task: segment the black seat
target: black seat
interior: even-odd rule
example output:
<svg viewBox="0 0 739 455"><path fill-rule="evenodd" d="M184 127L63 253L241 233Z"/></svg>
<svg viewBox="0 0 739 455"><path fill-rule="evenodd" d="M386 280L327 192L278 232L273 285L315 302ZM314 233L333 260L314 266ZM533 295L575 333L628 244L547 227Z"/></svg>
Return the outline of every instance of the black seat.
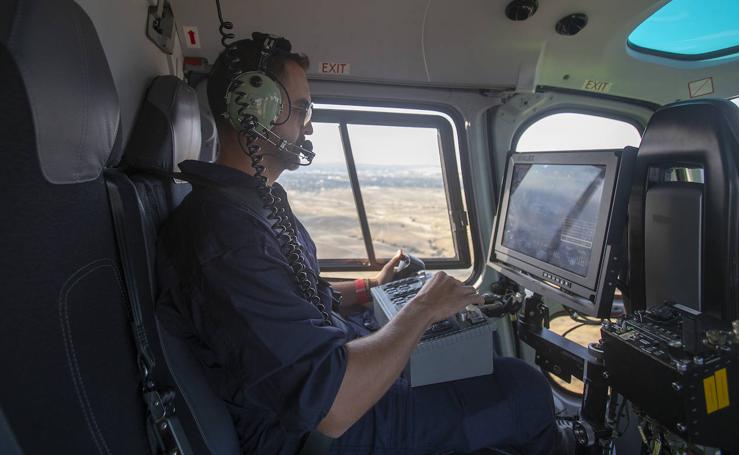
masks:
<svg viewBox="0 0 739 455"><path fill-rule="evenodd" d="M201 115L195 91L183 81L173 76L161 76L154 79L148 90L123 158L122 168L126 171L127 177L111 172L109 176L123 196L129 248L138 265L137 270L147 270L145 274L140 273L137 281L142 304L151 315L149 323L153 323L161 341L162 355L172 373L172 378L168 378L165 371L161 382L179 391L177 408L180 412L180 419L194 447L202 441L203 449L215 454L239 454L238 439L231 419L223 403L209 388L200 365L192 355L183 340L170 334L156 322L153 313L153 304L159 292L156 281L154 267L157 231L169 214L192 189L189 183L175 180L169 174L176 170L176 164L187 159L198 159L202 153Z"/></svg>
<svg viewBox="0 0 739 455"><path fill-rule="evenodd" d="M129 317L102 168L116 163L120 155L120 118L118 100L112 76L92 22L73 0L9 0L0 5L0 158L3 163L0 172L2 206L0 270L3 293L0 322L0 354L3 366L0 382L0 400L8 425L21 449L27 453L141 454L149 452L134 346L129 328Z"/></svg>
<svg viewBox="0 0 739 455"><path fill-rule="evenodd" d="M739 210L739 109L731 102L721 99L701 99L681 102L665 106L655 113L648 124L640 146L630 205L629 228L631 295L635 310L666 300L681 303L679 298L695 292L695 302L703 302L695 310L720 321L731 321L739 318L739 276L736 265L736 258L739 254L739 235L736 230ZM681 219L677 216L663 217L658 221L663 236L670 233L670 238L681 239L689 222L697 222L703 225L695 231L710 233L702 237L700 251L692 261L686 261L688 246L699 243L697 237L691 244L683 243L660 251L654 244L645 245L645 228L654 223L653 217L647 215L650 193L661 192L660 202L670 201L663 196L668 193L673 199L673 206L677 205L677 197L691 192L696 185L703 206L695 216L696 220ZM664 182L659 171L675 167L701 168L705 176L703 184ZM681 297L669 294L679 292L693 274L703 278L693 280ZM660 296L659 302L648 302L650 294ZM674 283L674 276L680 276L683 283ZM653 273L648 284L645 279L649 272ZM684 213L687 209L683 206L679 210Z"/></svg>
<svg viewBox="0 0 739 455"><path fill-rule="evenodd" d="M214 160L217 146L215 124L209 112L198 107L197 94L185 82L173 76L161 76L154 79L148 90L121 164L130 180L123 180L111 174L124 194L135 193L136 203L130 196L127 209L128 229L144 233L138 242L134 233L129 250L140 251L142 244L147 258L148 283L140 289L148 288L149 294L141 298L151 303L160 294L155 277L155 249L157 232L170 213L192 189L190 184L176 179L171 175L176 169L179 162L189 159ZM187 412L180 417L193 443L201 441L212 454L238 454L240 450L235 428L223 402L210 389L201 366L192 354L184 339L169 333L164 327L156 324L164 354L179 392L187 407ZM301 450L301 455L325 454L330 441L318 433L313 433ZM205 119L209 124L202 128L200 120Z"/></svg>

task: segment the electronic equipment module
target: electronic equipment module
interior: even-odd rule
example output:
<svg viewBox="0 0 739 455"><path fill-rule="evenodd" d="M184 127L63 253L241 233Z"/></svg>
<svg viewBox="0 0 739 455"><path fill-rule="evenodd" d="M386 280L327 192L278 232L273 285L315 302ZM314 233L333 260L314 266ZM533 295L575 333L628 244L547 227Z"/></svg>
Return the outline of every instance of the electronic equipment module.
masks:
<svg viewBox="0 0 739 455"><path fill-rule="evenodd" d="M494 322L490 320L475 306L470 306L454 316L435 323L427 329L418 345L411 355L405 373L413 387L490 374L493 370L493 338ZM372 288L375 317L382 326L393 319L408 301L415 296L430 275L426 272L422 272L417 275Z"/></svg>

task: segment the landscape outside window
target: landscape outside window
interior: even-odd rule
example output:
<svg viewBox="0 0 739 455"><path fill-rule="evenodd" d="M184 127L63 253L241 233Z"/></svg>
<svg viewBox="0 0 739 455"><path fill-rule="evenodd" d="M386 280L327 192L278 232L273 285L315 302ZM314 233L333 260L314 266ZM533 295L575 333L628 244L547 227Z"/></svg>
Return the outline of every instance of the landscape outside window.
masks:
<svg viewBox="0 0 739 455"><path fill-rule="evenodd" d="M288 190L291 206L300 220L307 228L317 246L319 258L349 258L366 260L367 256L348 173L340 136L339 125L335 123L317 123L313 122L314 134L310 137L317 155L311 165L292 172L283 173L279 181Z"/></svg>
<svg viewBox="0 0 739 455"><path fill-rule="evenodd" d="M346 131L375 256L380 263L389 258L400 248L409 253L428 260L458 260L449 214L450 210L444 179L440 133L438 128L387 124L363 124L359 122L346 122ZM352 189L351 179L341 135L341 125L337 122L323 122L318 120L313 123L314 132L311 138L317 155L311 165L282 175L279 182L288 190L295 213L311 233L317 247L319 259L323 262L341 260L368 265L369 260L358 209Z"/></svg>
<svg viewBox="0 0 739 455"><path fill-rule="evenodd" d="M348 128L360 183L377 256L382 257L392 256L399 247L405 248L409 253L425 258L454 258L455 253L441 168L438 131L432 128L403 127L368 125L349 125Z"/></svg>

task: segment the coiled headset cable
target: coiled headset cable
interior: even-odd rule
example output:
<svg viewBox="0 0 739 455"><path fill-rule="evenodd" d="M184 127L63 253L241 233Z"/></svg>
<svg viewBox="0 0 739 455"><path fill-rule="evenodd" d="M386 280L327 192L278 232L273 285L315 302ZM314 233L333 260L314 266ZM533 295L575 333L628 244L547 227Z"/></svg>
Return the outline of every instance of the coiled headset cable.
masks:
<svg viewBox="0 0 739 455"><path fill-rule="evenodd" d="M302 296L318 309L322 317L324 325L333 325L328 309L321 301L317 288L319 277L306 264L303 248L298 239L295 222L291 221L291 216L284 201L278 196L274 194L271 186L267 185L267 177L263 175L265 168L262 163L263 157L260 146L254 143L255 139L260 138L278 147L268 136L272 127L287 122L291 114L282 122L269 125L261 125L253 115L247 112L249 107L248 96L244 86L245 82L237 77L245 72L235 43L229 42L236 35L228 31L233 29L233 24L223 19L220 2L216 0L216 4L220 23L219 32L222 37L221 42L224 47L228 73L231 80L228 90L235 95L233 102L239 106L237 111L238 141L242 150L250 159L257 185L257 191L264 209L268 211L267 217L273 231L277 238L283 253L292 271L297 285ZM286 97L288 110L292 110L290 97L285 87L279 79L267 73L265 69L269 58L278 50L274 46L274 39L267 35L253 34L255 41L262 40L257 68L277 83ZM259 128L263 128L266 133L259 132ZM309 273L313 275L313 280L309 278ZM266 40L271 40L268 45Z"/></svg>
<svg viewBox="0 0 739 455"><path fill-rule="evenodd" d="M222 35L221 42L224 48L228 48L230 44L226 41L234 38L236 34L226 31L233 29L233 23L229 21L225 21L223 17L220 2L220 0L216 0L217 11L220 24L219 29L219 33Z"/></svg>
<svg viewBox="0 0 739 455"><path fill-rule="evenodd" d="M255 172L254 176L257 182L257 191L263 203L263 207L269 211L267 217L272 223L272 229L279 241L281 249L291 268L297 284L303 297L316 307L320 311L325 325L333 325L326 306L322 303L317 290L317 284L318 278L312 270L306 265L303 248L298 239L296 228L296 224L292 221L284 200L274 193L271 186L267 186L267 177L263 175L265 168L261 162L263 157L260 151L260 146L253 143L246 145L240 140L241 148L251 160L251 165ZM314 280L310 280L309 273L314 274ZM251 136L253 140L257 136Z"/></svg>

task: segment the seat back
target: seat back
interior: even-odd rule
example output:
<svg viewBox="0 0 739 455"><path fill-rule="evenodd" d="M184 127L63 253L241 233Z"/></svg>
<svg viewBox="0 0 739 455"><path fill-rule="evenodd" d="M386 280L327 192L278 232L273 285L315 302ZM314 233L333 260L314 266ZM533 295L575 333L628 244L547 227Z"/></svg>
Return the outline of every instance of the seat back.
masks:
<svg viewBox="0 0 739 455"><path fill-rule="evenodd" d="M142 296L141 300L151 306L159 293L155 277L155 252L157 231L163 222L191 189L190 183L175 180L167 174L174 171L177 163L187 159L198 159L201 154L201 115L195 91L183 81L173 76L161 76L154 79L148 90L123 159L123 163L131 183L127 186L124 182L119 183L123 192L135 193L139 203L129 203L127 209L130 227L141 232L143 249L134 245L128 250L144 252L148 262L141 267L148 270L148 282L140 280ZM223 402L210 389L201 366L191 353L185 341L170 333L157 323L162 352L181 397L187 407L177 406L193 417L180 416L185 427L190 426L191 439L200 438L211 453L224 454L239 454L239 446L234 426Z"/></svg>
<svg viewBox="0 0 739 455"><path fill-rule="evenodd" d="M73 0L9 0L0 4L0 166L0 196L5 211L1 225L0 273L3 285L0 324L0 400L8 425L21 449L27 453L143 454L149 452L134 346L129 329L129 316L102 169L120 157L120 116L115 85L92 22Z"/></svg>
<svg viewBox="0 0 739 455"><path fill-rule="evenodd" d="M680 304L689 311L707 316L718 321L731 321L739 318L739 271L736 260L739 254L739 109L731 102L719 99L706 99L681 102L663 107L654 114L647 127L639 150L629 211L629 234L631 299L636 310L670 301ZM666 181L664 172L672 168L701 168L704 176L702 183Z"/></svg>

